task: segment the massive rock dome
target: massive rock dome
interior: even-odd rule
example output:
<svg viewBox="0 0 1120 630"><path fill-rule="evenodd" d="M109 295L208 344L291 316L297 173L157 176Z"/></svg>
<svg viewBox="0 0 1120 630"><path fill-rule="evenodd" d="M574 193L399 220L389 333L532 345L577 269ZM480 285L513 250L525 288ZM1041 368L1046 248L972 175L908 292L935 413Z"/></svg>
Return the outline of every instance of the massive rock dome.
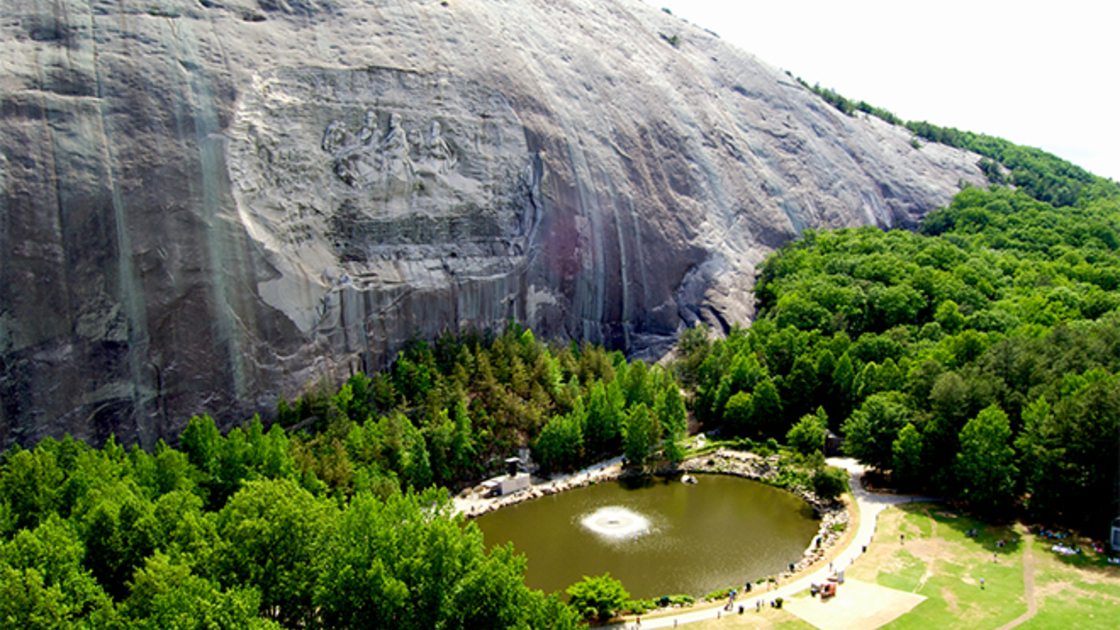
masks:
<svg viewBox="0 0 1120 630"><path fill-rule="evenodd" d="M382 366L409 335L520 320L544 335L588 339L639 354L661 352L681 328L703 319L718 327L751 320L753 270L766 254L809 227L912 226L924 213L948 202L962 181L983 182L974 155L935 145L914 149L907 132L874 119L845 117L786 75L701 29L632 0L0 0L0 443L28 442L65 432L98 443L114 432L121 441L145 445L176 436L192 413L209 413L227 425L258 411L268 416L281 393L293 398L304 383ZM796 24L773 24L798 38Z"/></svg>

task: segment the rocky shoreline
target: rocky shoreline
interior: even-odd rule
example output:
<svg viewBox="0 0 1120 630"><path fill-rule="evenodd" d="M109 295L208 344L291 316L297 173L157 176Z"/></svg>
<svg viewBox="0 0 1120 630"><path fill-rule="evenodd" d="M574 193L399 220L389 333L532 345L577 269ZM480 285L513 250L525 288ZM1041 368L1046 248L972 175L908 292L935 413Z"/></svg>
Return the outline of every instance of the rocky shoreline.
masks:
<svg viewBox="0 0 1120 630"><path fill-rule="evenodd" d="M725 474L753 480L779 487L798 496L813 508L815 514L820 520L817 535L803 553L802 559L794 564L793 570L783 572L776 577L784 581L825 558L827 553L842 537L850 520L850 515L844 503L838 500L824 501L807 489L798 487L790 488L778 486L778 455L765 458L752 453L721 448L715 452L684 460L676 469L681 471L711 474Z"/></svg>
<svg viewBox="0 0 1120 630"><path fill-rule="evenodd" d="M560 480L537 484L522 492L473 505L461 511L468 518L475 518L496 510L519 503L603 482L632 477L689 473L722 474L740 477L778 487L778 456L766 458L750 453L721 448L714 452L689 458L677 466L664 466L649 470L624 470L621 466L613 465L585 471ZM818 533L804 552L802 558L793 564L793 570L783 572L776 577L783 581L808 568L825 557L827 553L842 537L851 516L842 501L824 501L805 488L781 488L796 495L812 507L820 522Z"/></svg>

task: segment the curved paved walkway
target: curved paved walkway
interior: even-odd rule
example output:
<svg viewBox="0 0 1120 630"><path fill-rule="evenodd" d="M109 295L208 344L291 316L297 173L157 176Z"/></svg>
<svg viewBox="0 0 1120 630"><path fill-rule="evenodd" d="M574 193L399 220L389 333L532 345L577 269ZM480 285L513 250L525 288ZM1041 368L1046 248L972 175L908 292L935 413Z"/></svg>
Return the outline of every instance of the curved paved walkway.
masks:
<svg viewBox="0 0 1120 630"><path fill-rule="evenodd" d="M859 529L847 546L834 557L832 564L836 571L846 569L862 554L871 541L876 529L877 517L886 508L903 503L939 500L931 497L918 497L869 493L864 490L861 481L866 468L851 458L829 458L826 463L848 470L850 477L850 486L859 514ZM825 582L831 571L826 567L810 573L802 575L791 582L768 591L746 593L736 602L752 609L757 600L762 600L764 606L780 596L785 599L809 588L812 583ZM721 606L696 610L688 610L675 614L643 618L640 624L641 629L675 627L679 625L722 617L725 612ZM638 628L633 620L606 627L613 628Z"/></svg>

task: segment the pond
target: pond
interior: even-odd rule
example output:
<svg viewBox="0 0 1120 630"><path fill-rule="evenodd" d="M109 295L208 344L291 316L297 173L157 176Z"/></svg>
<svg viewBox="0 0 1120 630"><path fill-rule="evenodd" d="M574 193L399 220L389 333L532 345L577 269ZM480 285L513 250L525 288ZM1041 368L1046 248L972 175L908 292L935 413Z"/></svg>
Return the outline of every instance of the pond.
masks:
<svg viewBox="0 0 1120 630"><path fill-rule="evenodd" d="M781 572L800 558L817 533L819 523L810 507L793 494L750 480L720 475L698 475L699 483L691 486L676 479L653 477L604 483L531 500L492 512L476 519L488 546L512 542L516 551L527 556L526 584L546 592L561 591L583 578L608 572L623 583L634 599L686 593L698 597L710 592Z"/></svg>

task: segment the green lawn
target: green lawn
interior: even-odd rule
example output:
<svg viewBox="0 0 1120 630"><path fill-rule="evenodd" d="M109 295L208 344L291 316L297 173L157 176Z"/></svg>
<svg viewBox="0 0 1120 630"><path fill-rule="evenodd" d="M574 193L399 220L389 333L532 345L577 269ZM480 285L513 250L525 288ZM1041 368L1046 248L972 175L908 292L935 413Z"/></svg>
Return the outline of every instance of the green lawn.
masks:
<svg viewBox="0 0 1120 630"><path fill-rule="evenodd" d="M941 630L955 628L995 629L1028 613L1024 582L1024 563L1027 540L1025 527L992 525L953 513L938 504L909 504L884 512L879 518L878 530L869 551L847 573L854 578L923 595L929 598L910 613L883 627L889 629ZM1031 539L1037 614L1018 628L1105 628L1112 630L1120 626L1120 568L1107 564L1103 557L1091 552L1086 541L1080 543L1087 553L1070 558L1049 551L1054 542ZM966 534L973 528L979 532L974 538ZM996 544L1000 540L1021 542L1007 542L1002 549ZM905 534L905 541L900 544L899 533Z"/></svg>
<svg viewBox="0 0 1120 630"><path fill-rule="evenodd" d="M882 627L886 630L943 630L958 629L994 630L1028 613L1024 582L1024 562L1029 541L1034 569L1035 616L1015 627L1024 630L1115 630L1120 627L1120 566L1107 564L1105 556L1092 552L1088 541L1062 541L1066 544L1083 547L1083 555L1068 557L1051 552L1054 541L1035 539L1022 525L992 525L958 514L939 504L908 504L887 510L879 516L877 532L867 552L847 572L848 577L922 595L928 598L911 612ZM729 615L724 618L687 626L699 630L810 630L814 627L783 610L764 609L762 614ZM978 530L975 538L966 534L971 530ZM1002 539L1006 542L1002 548L996 544ZM906 536L900 544L899 534Z"/></svg>

